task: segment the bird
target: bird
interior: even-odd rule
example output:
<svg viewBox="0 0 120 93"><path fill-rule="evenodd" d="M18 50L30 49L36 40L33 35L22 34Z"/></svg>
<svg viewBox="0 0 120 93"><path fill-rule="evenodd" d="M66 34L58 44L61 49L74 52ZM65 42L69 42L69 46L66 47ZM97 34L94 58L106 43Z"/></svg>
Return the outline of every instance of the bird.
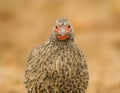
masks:
<svg viewBox="0 0 120 93"><path fill-rule="evenodd" d="M40 45L39 45L33 49L32 50L29 55L25 70L25 79L24 81L26 89L28 93L85 93L87 89L89 79L88 66L83 53L82 51L77 45L74 41L74 33L73 28L69 19L65 18L60 18L55 21L55 26L54 24L53 29L49 38L48 39L44 44Z"/></svg>

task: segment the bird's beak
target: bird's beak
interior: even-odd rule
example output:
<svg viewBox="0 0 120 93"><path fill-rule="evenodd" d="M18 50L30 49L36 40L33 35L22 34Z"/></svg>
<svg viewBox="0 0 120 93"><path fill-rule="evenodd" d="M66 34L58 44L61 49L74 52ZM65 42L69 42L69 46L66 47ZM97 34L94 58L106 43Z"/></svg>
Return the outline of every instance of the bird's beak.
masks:
<svg viewBox="0 0 120 93"><path fill-rule="evenodd" d="M63 26L61 29L61 35L64 36L66 32L65 28Z"/></svg>

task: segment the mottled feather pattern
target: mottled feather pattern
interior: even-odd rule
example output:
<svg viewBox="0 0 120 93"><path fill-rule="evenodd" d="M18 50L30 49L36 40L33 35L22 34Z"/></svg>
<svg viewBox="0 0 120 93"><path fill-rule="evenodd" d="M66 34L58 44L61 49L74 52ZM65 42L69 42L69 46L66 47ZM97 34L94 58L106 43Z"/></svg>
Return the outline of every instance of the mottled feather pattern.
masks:
<svg viewBox="0 0 120 93"><path fill-rule="evenodd" d="M84 58L84 56L81 50L77 47L75 43L71 41L64 41L64 42L57 40L53 39L49 39L45 44L34 49L32 51L29 57L27 67L25 74L25 80L26 88L28 89L28 93L85 93L86 87L87 89L88 81L89 78L87 64Z"/></svg>

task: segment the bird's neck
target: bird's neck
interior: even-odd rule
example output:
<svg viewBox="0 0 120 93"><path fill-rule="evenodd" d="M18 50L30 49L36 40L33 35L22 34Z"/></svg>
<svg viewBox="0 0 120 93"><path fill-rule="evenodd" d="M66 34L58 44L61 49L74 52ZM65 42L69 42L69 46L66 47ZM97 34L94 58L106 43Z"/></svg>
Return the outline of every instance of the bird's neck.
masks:
<svg viewBox="0 0 120 93"><path fill-rule="evenodd" d="M69 39L67 40L59 40L55 38L49 38L49 41L57 45L66 45L72 43L74 43L74 40Z"/></svg>

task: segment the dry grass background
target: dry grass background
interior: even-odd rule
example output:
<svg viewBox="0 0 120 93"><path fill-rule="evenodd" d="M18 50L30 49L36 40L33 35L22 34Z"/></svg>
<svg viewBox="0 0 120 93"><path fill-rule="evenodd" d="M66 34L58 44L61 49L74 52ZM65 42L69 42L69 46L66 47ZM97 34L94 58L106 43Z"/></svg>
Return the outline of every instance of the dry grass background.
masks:
<svg viewBox="0 0 120 93"><path fill-rule="evenodd" d="M56 19L65 17L70 19L74 27L75 33L75 41L83 51L85 54L88 62L90 75L90 80L88 89L86 93L120 93L120 0L51 0L53 1L47 0L0 0L0 93L27 93L23 83L24 79L24 73L25 65L27 61L27 58L32 48L46 41L52 31L52 27Z"/></svg>

